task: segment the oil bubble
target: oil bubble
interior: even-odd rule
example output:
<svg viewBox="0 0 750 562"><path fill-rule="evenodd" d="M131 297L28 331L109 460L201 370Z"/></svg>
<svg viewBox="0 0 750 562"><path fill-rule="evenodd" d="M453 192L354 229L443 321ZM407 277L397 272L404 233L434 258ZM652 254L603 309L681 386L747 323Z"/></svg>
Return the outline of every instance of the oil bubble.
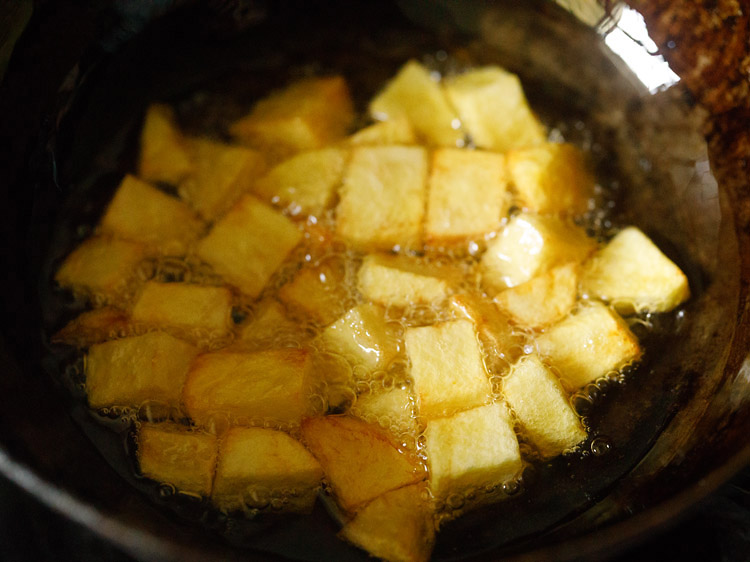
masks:
<svg viewBox="0 0 750 562"><path fill-rule="evenodd" d="M598 457L606 454L610 451L612 447L610 442L607 438L603 437L596 437L591 443L590 448L593 455Z"/></svg>

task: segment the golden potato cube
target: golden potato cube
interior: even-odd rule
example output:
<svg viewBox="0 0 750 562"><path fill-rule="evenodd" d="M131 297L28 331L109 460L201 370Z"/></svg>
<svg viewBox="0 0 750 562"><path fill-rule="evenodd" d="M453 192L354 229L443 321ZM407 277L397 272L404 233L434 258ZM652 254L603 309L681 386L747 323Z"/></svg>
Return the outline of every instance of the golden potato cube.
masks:
<svg viewBox="0 0 750 562"><path fill-rule="evenodd" d="M282 305L274 299L269 299L260 303L254 312L253 318L240 327L236 346L245 348L260 347L281 347L278 342L287 342L299 339L301 335L299 324L289 319L286 314Z"/></svg>
<svg viewBox="0 0 750 562"><path fill-rule="evenodd" d="M162 104L152 104L147 109L140 138L140 155L138 165L138 176L148 182L163 182L173 185L177 185L193 171L191 158L175 119L174 111L170 106Z"/></svg>
<svg viewBox="0 0 750 562"><path fill-rule="evenodd" d="M430 488L434 496L444 499L451 494L462 494L489 486L500 485L516 477L523 467L518 443L510 413L503 403L493 403L455 414L450 417L435 419L428 421L425 432Z"/></svg>
<svg viewBox="0 0 750 562"><path fill-rule="evenodd" d="M587 237L583 229L554 217L521 214L513 217L494 240L489 245L481 260L482 282L486 288L498 291L521 284L546 271L555 266L570 262L581 262L595 249L595 242Z"/></svg>
<svg viewBox="0 0 750 562"><path fill-rule="evenodd" d="M345 270L336 263L324 263L316 266L304 267L297 273L292 281L282 286L278 293L278 297L290 310L295 309L303 312L306 317L323 326L327 325L340 318L345 312L347 308L348 290L345 284Z"/></svg>
<svg viewBox="0 0 750 562"><path fill-rule="evenodd" d="M689 298L690 292L687 277L672 261L667 258L649 238L636 227L630 227L621 231L601 250L585 263L582 278L582 292L592 297L601 299L614 305L618 311L625 313L635 312L665 312L671 310Z"/></svg>
<svg viewBox="0 0 750 562"><path fill-rule="evenodd" d="M435 532L431 506L423 486L418 483L390 491L376 498L357 512L353 519L346 523L340 532L340 536L368 552L371 556L393 562L425 562L429 559L433 546Z"/></svg>
<svg viewBox="0 0 750 562"><path fill-rule="evenodd" d="M410 388L393 387L388 389L382 388L375 389L365 394L360 395L350 410L351 414L367 422L376 424L389 431L396 437L402 439L410 435L412 441L417 435L417 424L415 408L415 399Z"/></svg>
<svg viewBox="0 0 750 562"><path fill-rule="evenodd" d="M278 90L256 103L250 114L231 125L230 133L242 143L269 152L272 158L283 158L300 151L321 148L344 137L354 118L351 98L346 81L339 75L330 77L306 78L293 83L282 90Z"/></svg>
<svg viewBox="0 0 750 562"><path fill-rule="evenodd" d="M145 402L153 402L176 408L180 406L182 387L191 363L199 351L188 343L162 332L156 331L139 336L123 338L93 345L89 349L85 362L86 388L90 407L94 409L116 406L129 407L138 407Z"/></svg>
<svg viewBox="0 0 750 562"><path fill-rule="evenodd" d="M416 132L427 144L454 147L463 145L464 135L460 128L458 116L448 101L439 83L424 66L415 60L410 60L402 67L398 73L370 103L369 112L374 119L381 121L396 119L408 119Z"/></svg>
<svg viewBox="0 0 750 562"><path fill-rule="evenodd" d="M354 418L343 416L328 416L304 419L301 428L302 440L322 465L326 477L339 504L346 512L353 512L361 505L388 491L423 480L424 471L413 457L401 452L395 447L386 433L379 427Z"/></svg>
<svg viewBox="0 0 750 562"><path fill-rule="evenodd" d="M274 204L287 206L293 215L299 214L320 216L331 204L342 178L349 151L345 149L333 148L324 148L319 150L302 152L278 164L265 175L257 180L253 188L256 195Z"/></svg>
<svg viewBox="0 0 750 562"><path fill-rule="evenodd" d="M396 246L407 248L418 246L420 242L426 195L427 155L424 147L392 146L375 146L353 148L350 164L345 172L336 213L336 229L338 234L357 246L390 250Z"/></svg>
<svg viewBox="0 0 750 562"><path fill-rule="evenodd" d="M501 152L540 144L546 140L546 131L534 114L527 103L520 81L517 76L498 67L475 68L465 73L445 80L444 89L449 100L457 110L464 130L468 132L477 147L495 150Z"/></svg>
<svg viewBox="0 0 750 562"><path fill-rule="evenodd" d="M364 297L372 301L388 306L405 307L418 304L433 304L438 303L446 299L450 290L449 284L444 279L422 274L424 270L415 263L411 264L408 260L399 257L375 254L366 256L358 273L357 288Z"/></svg>
<svg viewBox="0 0 750 562"><path fill-rule="evenodd" d="M207 138L194 138L186 141L195 166L194 172L179 184L179 194L201 217L210 222L226 212L238 199L242 194L250 190L255 180L264 174L266 166L264 158L259 152L240 146L230 145Z"/></svg>
<svg viewBox="0 0 750 562"><path fill-rule="evenodd" d="M232 428L222 435L219 446L219 456L211 501L220 509L227 511L239 510L245 507L254 508L266 508L272 501L281 503L280 510L286 512L311 512L324 473L319 463L303 445L284 432L261 428Z"/></svg>
<svg viewBox="0 0 750 562"><path fill-rule="evenodd" d="M417 141L415 133L408 119L404 118L398 118L374 123L356 132L347 139L346 143L353 146L360 145L389 145L400 144L405 145L416 144Z"/></svg>
<svg viewBox="0 0 750 562"><path fill-rule="evenodd" d="M325 348L342 355L353 365L361 365L370 371L385 368L398 351L398 342L396 338L388 327L383 309L379 305L365 303L351 309L341 318L326 328L321 335L321 340Z"/></svg>
<svg viewBox="0 0 750 562"><path fill-rule="evenodd" d="M573 215L586 213L590 201L594 195L594 178L588 170L583 153L572 144L546 143L540 146L507 152L507 167L517 198L517 204L527 211L545 214L562 214Z"/></svg>
<svg viewBox="0 0 750 562"><path fill-rule="evenodd" d="M146 244L165 254L181 255L187 252L190 245L199 237L204 227L202 222L187 205L131 175L126 175L114 195L100 223L101 233Z"/></svg>
<svg viewBox="0 0 750 562"><path fill-rule="evenodd" d="M83 348L88 347L93 344L129 335L133 332L132 324L127 313L115 307L106 306L101 308L85 311L71 321L59 331L53 335L51 339L52 343L61 343Z"/></svg>
<svg viewBox="0 0 750 562"><path fill-rule="evenodd" d="M95 236L84 241L67 256L55 274L55 279L60 286L71 289L76 293L85 295L97 302L111 302L125 299L128 292L134 288L134 283L137 279L137 267L148 254L147 247L139 243L105 237Z"/></svg>
<svg viewBox="0 0 750 562"><path fill-rule="evenodd" d="M439 149L434 151L432 161L432 169L429 181L429 194L425 229L426 237L429 241L449 241L483 234L500 228L502 218L507 214L508 204L506 197L506 181L503 155L475 150L451 149Z"/></svg>
<svg viewBox="0 0 750 562"><path fill-rule="evenodd" d="M197 251L199 257L209 264L229 283L235 286L253 299L259 295L272 275L302 238L302 234L291 221L268 206L251 196L245 195L237 203L222 219L215 223L208 235L199 242Z"/></svg>
<svg viewBox="0 0 750 562"><path fill-rule="evenodd" d="M204 286L180 283L162 283L151 281L145 283L132 311L131 317L133 322L175 332L186 339L196 342L206 338L213 339L228 336L231 330L231 319L232 297L231 291L225 287Z"/></svg>
<svg viewBox="0 0 750 562"><path fill-rule="evenodd" d="M311 353L300 349L284 348L280 349L244 353L223 351L203 354L195 359L184 386L183 398L187 412L197 424L206 427L226 422L232 425L250 425L266 423L278 426L298 424L303 416L311 412L310 397L313 391L310 377Z"/></svg>
<svg viewBox="0 0 750 562"><path fill-rule="evenodd" d="M471 321L460 319L441 324L407 329L405 335L406 350L411 363L411 374L418 403L418 413L424 420L451 415L458 411L469 409L487 403L490 399L492 389L484 364L476 333Z"/></svg>
<svg viewBox="0 0 750 562"><path fill-rule="evenodd" d="M523 428L524 433L544 457L551 457L572 450L581 442L586 439L587 435L559 380L539 359L535 354L521 358L511 369L510 373L503 378L502 387L503 396Z"/></svg>
<svg viewBox="0 0 750 562"><path fill-rule="evenodd" d="M576 302L579 272L580 265L572 262L551 269L519 285L507 289L501 292L495 297L494 301L501 310L505 311L516 324L524 328L533 329L539 328L562 319L572 310Z"/></svg>
<svg viewBox="0 0 750 562"><path fill-rule="evenodd" d="M535 340L540 356L547 358L550 363L559 370L563 384L572 390L618 370L640 358L641 352L637 339L631 332L623 320L607 307L599 303L591 303L572 315L552 326Z"/></svg>

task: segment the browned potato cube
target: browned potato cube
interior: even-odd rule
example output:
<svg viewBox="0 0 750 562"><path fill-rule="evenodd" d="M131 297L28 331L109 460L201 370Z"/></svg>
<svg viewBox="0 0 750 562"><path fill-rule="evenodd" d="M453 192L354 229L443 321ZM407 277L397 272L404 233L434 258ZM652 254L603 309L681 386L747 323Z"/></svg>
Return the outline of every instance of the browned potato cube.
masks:
<svg viewBox="0 0 750 562"><path fill-rule="evenodd" d="M238 347L248 349L266 347L281 347L280 342L300 341L301 336L299 324L289 319L286 314L282 305L274 299L268 299L261 302L255 310L252 318L240 327L238 338L234 345Z"/></svg>
<svg viewBox="0 0 750 562"><path fill-rule="evenodd" d="M145 117L140 139L140 156L138 166L138 176L148 182L163 182L173 185L177 185L193 171L190 155L177 125L173 109L169 105L159 104L152 104L147 110Z"/></svg>
<svg viewBox="0 0 750 562"><path fill-rule="evenodd" d="M117 308L108 306L83 312L71 321L62 329L51 337L51 342L56 343L62 343L82 348L88 347L93 344L120 337L124 337L132 334L133 330L129 315L125 312Z"/></svg>
<svg viewBox="0 0 750 562"><path fill-rule="evenodd" d="M351 414L370 423L376 424L390 432L394 437L402 442L406 439L407 445L414 445L417 436L416 401L410 388L393 387L395 388L375 388L365 394L360 395L350 410Z"/></svg>
<svg viewBox="0 0 750 562"><path fill-rule="evenodd" d="M303 312L305 316L324 326L329 324L341 317L347 309L349 298L348 290L345 285L345 269L335 262L325 262L319 265L310 267L303 267L296 275L292 281L281 287L278 294L279 299L285 304L290 311L295 309Z"/></svg>
<svg viewBox="0 0 750 562"><path fill-rule="evenodd" d="M383 305L403 307L419 304L437 304L446 299L450 291L450 287L446 280L426 274L426 269L421 267L419 263L396 256L392 256L380 254L373 254L366 256L358 273L357 288L364 297L372 301Z"/></svg>
<svg viewBox="0 0 750 562"><path fill-rule="evenodd" d="M351 145L389 145L400 144L404 145L415 144L417 141L415 133L408 119L404 118L398 118L375 123L360 130L349 137L346 142Z"/></svg>

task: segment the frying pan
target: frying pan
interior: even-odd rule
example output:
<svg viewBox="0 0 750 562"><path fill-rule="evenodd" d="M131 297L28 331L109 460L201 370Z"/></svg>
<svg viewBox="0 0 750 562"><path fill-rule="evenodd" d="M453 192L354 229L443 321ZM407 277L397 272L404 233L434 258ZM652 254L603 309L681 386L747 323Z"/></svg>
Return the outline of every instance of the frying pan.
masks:
<svg viewBox="0 0 750 562"><path fill-rule="evenodd" d="M616 206L603 220L640 226L688 274L694 297L676 313L649 318L652 328L641 331L647 358L620 384L586 390L594 399L586 414L592 429L590 454L554 459L523 474L524 492L448 524L439 534L434 559L566 559L600 555L676 517L750 461L746 436L750 413L750 372L746 363L749 338L747 300L750 275L747 139L738 123L747 124L747 101L731 83L702 81L679 44L686 37L685 53L705 46L659 17L670 3L654 2L649 13L664 45L672 41L676 67L682 65L686 80L666 91L650 94L604 46L598 34L549 2L506 2L484 3L247 2L238 18L232 2L150 3L146 14L127 2L108 5L40 4L40 14L20 43L2 88L3 139L12 139L2 214L6 254L0 400L0 469L32 494L141 558L162 560L237 560L241 559L364 560L367 555L335 539L336 526L319 504L312 516L264 517L246 521L226 520L198 503L160 495L157 485L135 478L124 426L92 417L78 394L70 355L49 345L47 336L77 312L76 305L52 286L51 275L62 257L92 228L122 174L133 169L138 126L149 101L174 103L186 129L222 133L225 124L257 97L304 73L340 71L350 80L359 108L408 57L441 59L444 51L457 63L500 64L521 75L531 101L545 122L573 142L589 147L597 173ZM734 27L747 30L747 18L733 21Z"/></svg>

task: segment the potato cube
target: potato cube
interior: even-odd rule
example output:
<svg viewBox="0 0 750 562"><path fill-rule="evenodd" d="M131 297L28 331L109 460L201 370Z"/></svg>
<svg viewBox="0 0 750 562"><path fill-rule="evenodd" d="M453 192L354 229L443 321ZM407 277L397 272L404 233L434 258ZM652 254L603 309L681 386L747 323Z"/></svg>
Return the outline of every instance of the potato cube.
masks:
<svg viewBox="0 0 750 562"><path fill-rule="evenodd" d="M352 103L346 81L340 76L303 79L273 93L256 103L250 114L235 122L230 128L230 133L242 143L268 152L272 158L284 158L300 151L321 148L344 137L354 118Z"/></svg>
<svg viewBox="0 0 750 562"><path fill-rule="evenodd" d="M629 227L620 232L585 264L582 279L582 292L590 296L610 302L622 313L638 312L667 312L689 298L690 292L687 278L681 270L659 250L647 236L636 227Z"/></svg>
<svg viewBox="0 0 750 562"><path fill-rule="evenodd" d="M226 212L239 198L244 193L250 190L255 180L264 174L266 166L264 158L259 152L243 147L230 145L206 138L196 138L188 140L188 145L195 167L194 173L179 184L179 194L201 217L210 222Z"/></svg>
<svg viewBox="0 0 750 562"><path fill-rule="evenodd" d="M395 562L425 562L429 559L433 546L435 532L430 502L422 485L414 484L390 491L378 497L358 511L354 518L345 525L340 532L340 536L366 551L373 557Z"/></svg>
<svg viewBox="0 0 750 562"><path fill-rule="evenodd" d="M517 204L527 211L548 214L564 214L573 215L585 213L588 209L589 200L593 197L595 180L587 168L583 153L571 144L546 143L541 146L511 151L507 155L507 163L509 174L517 196Z"/></svg>
<svg viewBox="0 0 750 562"><path fill-rule="evenodd" d="M143 335L109 341L91 346L85 360L86 389L90 406L94 409L116 406L137 408L145 402L154 402L176 408L180 406L182 387L190 366L198 351L194 346L157 330Z"/></svg>
<svg viewBox="0 0 750 562"><path fill-rule="evenodd" d="M254 312L253 318L240 327L238 339L235 343L236 346L244 348L277 347L284 347L279 342L291 342L299 339L301 335L299 324L289 319L280 303L274 299L269 299L260 303Z"/></svg>
<svg viewBox="0 0 750 562"><path fill-rule="evenodd" d="M448 101L439 83L424 66L415 60L411 60L404 65L397 74L371 102L369 108L370 115L375 119L381 121L406 118L411 124L416 132L427 144L454 147L463 145L464 134L459 128L458 116Z"/></svg>
<svg viewBox="0 0 750 562"><path fill-rule="evenodd" d="M514 432L512 419L506 406L501 403L493 403L456 414L450 417L430 420L425 430L430 489L437 498L445 498L451 494L463 494L471 490L480 490L484 487L500 485L516 477L523 467L517 438Z"/></svg>
<svg viewBox="0 0 750 562"><path fill-rule="evenodd" d="M521 284L503 291L496 296L494 301L501 310L505 311L516 324L524 328L536 329L560 320L571 311L576 302L579 265L575 263L568 263L545 272Z"/></svg>
<svg viewBox="0 0 750 562"><path fill-rule="evenodd" d="M371 147L359 147L353 150L350 164L345 172L336 213L336 225L337 233L355 245L370 248L390 249L396 246L409 248L419 245L426 198L427 157L425 149L421 147L393 146L375 146Z"/></svg>
<svg viewBox="0 0 750 562"><path fill-rule="evenodd" d="M93 344L129 335L134 331L128 314L117 308L107 306L101 308L85 311L71 321L51 338L52 343L62 343L82 348L88 347Z"/></svg>
<svg viewBox="0 0 750 562"><path fill-rule="evenodd" d="M352 512L365 503L388 491L423 480L424 471L413 457L398 450L384 431L379 427L354 418L343 416L328 416L305 419L301 425L302 439L321 464L327 479L340 506L347 512Z"/></svg>
<svg viewBox="0 0 750 562"><path fill-rule="evenodd" d="M157 424L149 423L141 423L137 433L137 456L141 474L151 479L174 486L178 491L206 496L210 495L217 457L217 437L207 433L191 430L186 427L170 423Z"/></svg>
<svg viewBox="0 0 750 562"><path fill-rule="evenodd" d="M451 149L439 149L433 152L432 168L429 184L429 196L425 229L427 239L431 241L447 241L480 235L498 229L508 209L504 163L504 157L500 154L473 150Z"/></svg>
<svg viewBox="0 0 750 562"><path fill-rule="evenodd" d="M487 403L490 399L491 387L473 324L469 320L460 319L432 326L409 328L404 335L407 353L411 362L411 373L418 402L418 413L424 420L451 415L458 411L472 408Z"/></svg>
<svg viewBox="0 0 750 562"><path fill-rule="evenodd" d="M599 303L593 303L552 326L535 340L540 355L548 359L551 364L559 370L562 381L571 391L575 389L618 370L640 358L641 351L637 339L631 332L623 320L607 307Z"/></svg>
<svg viewBox="0 0 750 562"><path fill-rule="evenodd" d="M204 286L179 283L162 283L150 281L145 284L132 310L132 321L174 332L188 340L199 341L207 338L212 340L228 336L231 330L231 318L232 296L231 291L225 287Z"/></svg>
<svg viewBox="0 0 750 562"><path fill-rule="evenodd" d="M331 204L342 177L348 156L348 150L335 148L326 148L318 150L303 152L291 157L272 168L267 174L256 181L253 190L258 196L272 203L288 206L293 215L299 214L320 216Z"/></svg>
<svg viewBox="0 0 750 562"><path fill-rule="evenodd" d="M148 254L147 247L139 243L105 237L95 236L84 241L67 256L55 275L55 280L63 287L72 289L74 293L86 295L96 302L113 302L125 300L129 292L134 288L137 277L137 267Z"/></svg>
<svg viewBox="0 0 750 562"><path fill-rule="evenodd" d="M444 88L448 98L457 110L464 130L469 133L476 146L501 152L516 148L522 148L539 144L546 140L546 131L531 110L526 100L520 81L517 76L495 66L474 69L445 81Z"/></svg>
<svg viewBox="0 0 750 562"><path fill-rule="evenodd" d="M423 274L424 270L415 262L411 263L405 259L385 255L371 254L366 257L358 273L357 287L360 292L366 298L377 303L389 306L405 307L418 304L436 304L446 299L450 289L448 283L443 279Z"/></svg>
<svg viewBox="0 0 750 562"><path fill-rule="evenodd" d="M206 427L227 422L232 425L250 425L267 423L277 426L298 424L303 416L311 412L310 397L313 391L310 377L311 355L305 350L289 348L245 353L223 351L203 354L194 361L186 380L183 395L185 406L190 417L199 425Z"/></svg>
<svg viewBox="0 0 750 562"><path fill-rule="evenodd" d="M263 508L273 501L281 504L281 512L311 512L324 474L319 463L303 445L284 432L260 428L231 428L222 436L219 447L219 457L211 501L220 509L227 511L239 510L244 507Z"/></svg>
<svg viewBox="0 0 750 562"><path fill-rule="evenodd" d="M251 196L246 195L220 220L213 227L207 236L198 243L198 256L209 264L230 283L252 298L258 297L272 275L302 238L302 234L291 221Z"/></svg>
<svg viewBox="0 0 750 562"><path fill-rule="evenodd" d="M335 262L325 262L316 266L304 267L297 273L292 281L282 286L278 293L278 297L290 310L294 309L302 311L304 315L319 324L325 326L340 318L346 312L349 298L348 290L345 284L345 271L342 265Z"/></svg>
<svg viewBox="0 0 750 562"><path fill-rule="evenodd" d="M595 242L587 237L583 229L553 217L547 217L528 214L521 214L513 217L494 240L489 245L481 260L482 282L488 289L499 291L525 282L555 266L570 262L581 262L595 249Z"/></svg>
<svg viewBox="0 0 750 562"><path fill-rule="evenodd" d="M544 457L552 457L571 450L582 441L586 439L587 435L569 401L567 395L558 379L539 359L535 354L524 357L515 364L508 375L503 378L502 388L503 396L521 424L526 435Z"/></svg>
<svg viewBox="0 0 750 562"><path fill-rule="evenodd" d="M350 145L388 145L401 144L403 145L416 144L417 140L413 129L407 118L398 118L385 121L377 122L358 131L349 137L346 142Z"/></svg>
<svg viewBox="0 0 750 562"><path fill-rule="evenodd" d="M190 155L177 125L173 109L169 105L159 104L153 104L147 109L140 139L140 154L138 166L138 176L145 181L156 183L160 182L177 185L193 171Z"/></svg>
<svg viewBox="0 0 750 562"><path fill-rule="evenodd" d="M417 428L414 396L409 388L394 387L387 389L374 389L370 392L359 396L350 410L351 414L370 423L376 424L389 431L393 436L403 440L404 437L411 437L410 442L417 437Z"/></svg>

